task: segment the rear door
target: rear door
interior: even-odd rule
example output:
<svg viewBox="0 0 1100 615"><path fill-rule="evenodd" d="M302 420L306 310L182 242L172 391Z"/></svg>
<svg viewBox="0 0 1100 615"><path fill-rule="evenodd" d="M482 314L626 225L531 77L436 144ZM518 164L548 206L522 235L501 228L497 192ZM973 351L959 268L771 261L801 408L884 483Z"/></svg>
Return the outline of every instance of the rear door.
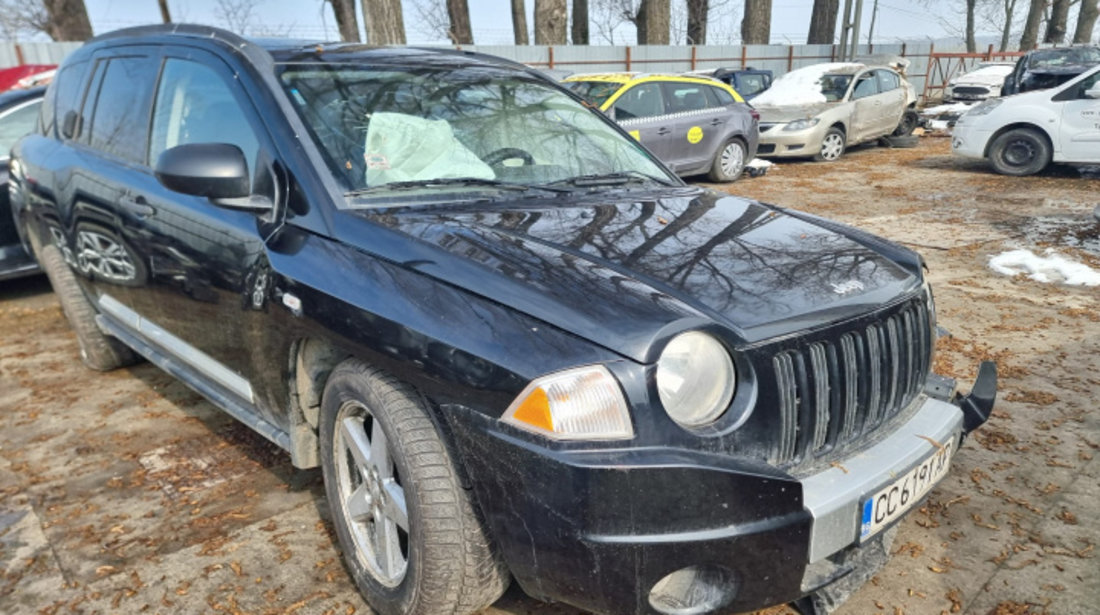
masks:
<svg viewBox="0 0 1100 615"><path fill-rule="evenodd" d="M722 134L721 128L730 112L715 98L708 85L686 82L663 82L662 85L669 110L671 134L669 162L675 170L695 168L712 158Z"/></svg>
<svg viewBox="0 0 1100 615"><path fill-rule="evenodd" d="M880 92L877 96L882 100L879 130L881 134L890 134L896 129L902 118L907 107L907 93L899 76L894 71L878 68L875 72Z"/></svg>
<svg viewBox="0 0 1100 615"><path fill-rule="evenodd" d="M1062 160L1069 162L1100 162L1100 99L1088 98L1084 94L1091 89L1100 87L1100 71L1055 96L1055 104L1062 104L1059 136Z"/></svg>
<svg viewBox="0 0 1100 615"><path fill-rule="evenodd" d="M630 86L617 97L612 105L613 117L626 130L665 163L670 163L672 138L671 120L666 111L666 104L660 84L655 82L647 82Z"/></svg>

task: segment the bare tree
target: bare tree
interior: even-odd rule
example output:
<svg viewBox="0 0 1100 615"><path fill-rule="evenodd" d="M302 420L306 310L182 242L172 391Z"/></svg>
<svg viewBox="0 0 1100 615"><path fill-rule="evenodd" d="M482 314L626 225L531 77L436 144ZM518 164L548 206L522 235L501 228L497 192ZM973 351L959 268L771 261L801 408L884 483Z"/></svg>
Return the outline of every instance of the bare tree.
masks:
<svg viewBox="0 0 1100 615"><path fill-rule="evenodd" d="M588 0L573 0L573 9L571 19L571 42L575 45L587 45L590 43L589 32L589 9Z"/></svg>
<svg viewBox="0 0 1100 615"><path fill-rule="evenodd" d="M707 41L707 31L709 12L709 0L686 0L687 22L686 43L694 45L705 45Z"/></svg>
<svg viewBox="0 0 1100 615"><path fill-rule="evenodd" d="M834 44L837 19L839 10L839 0L814 0L807 40L807 44Z"/></svg>
<svg viewBox="0 0 1100 615"><path fill-rule="evenodd" d="M610 45L616 45L616 35L623 24L628 22L632 23L637 11L634 0L592 0L590 8L592 13L591 22L599 38L604 42Z"/></svg>
<svg viewBox="0 0 1100 615"><path fill-rule="evenodd" d="M670 0L642 0L634 19L637 35L637 41L639 45L669 45L671 14Z"/></svg>
<svg viewBox="0 0 1100 615"><path fill-rule="evenodd" d="M469 14L469 9L467 0L446 0L446 5L449 21L449 28L448 35L453 44L473 44L473 37Z"/></svg>
<svg viewBox="0 0 1100 615"><path fill-rule="evenodd" d="M164 23L171 23L172 21L168 5L167 0L158 0L158 7L160 11L163 24Z"/></svg>
<svg viewBox="0 0 1100 615"><path fill-rule="evenodd" d="M979 4L979 16L985 27L989 29L1001 32L999 51L1007 51L1011 43L1011 34L1017 23L1018 14L1017 10L1018 0L989 0Z"/></svg>
<svg viewBox="0 0 1100 615"><path fill-rule="evenodd" d="M406 43L406 39L402 8L400 0L363 0L362 9L366 34L366 42L375 45L402 45Z"/></svg>
<svg viewBox="0 0 1100 615"><path fill-rule="evenodd" d="M567 41L567 0L535 0L535 45L564 45Z"/></svg>
<svg viewBox="0 0 1100 615"><path fill-rule="evenodd" d="M1043 41L1044 43L1061 44L1065 39L1067 31L1067 23L1071 4L1071 0L1053 0L1051 7L1051 11Z"/></svg>
<svg viewBox="0 0 1100 615"><path fill-rule="evenodd" d="M258 0L217 0L213 11L223 27L238 34L247 35L252 28L253 14Z"/></svg>
<svg viewBox="0 0 1100 615"><path fill-rule="evenodd" d="M1100 1L1096 0L1082 0L1073 40L1074 43L1087 43L1091 41L1098 17L1100 14Z"/></svg>
<svg viewBox="0 0 1100 615"><path fill-rule="evenodd" d="M24 35L30 35L50 32L50 21L44 4L40 2L28 2L24 0L0 0L0 29L3 33L5 39L12 40Z"/></svg>
<svg viewBox="0 0 1100 615"><path fill-rule="evenodd" d="M342 41L347 42L361 42L355 4L355 0L323 0L330 4L332 8L340 35Z"/></svg>
<svg viewBox="0 0 1100 615"><path fill-rule="evenodd" d="M769 44L770 40L771 15L772 11L772 0L745 0L744 15L741 26L741 35L743 44Z"/></svg>
<svg viewBox="0 0 1100 615"><path fill-rule="evenodd" d="M528 29L526 15L525 0L511 0L512 21L514 36L514 41L516 45L525 45L529 44Z"/></svg>
<svg viewBox="0 0 1100 615"><path fill-rule="evenodd" d="M1035 48L1038 43L1039 29L1050 0L1030 0L1030 4L1028 14L1023 33L1020 40L1019 49L1022 51L1028 51Z"/></svg>

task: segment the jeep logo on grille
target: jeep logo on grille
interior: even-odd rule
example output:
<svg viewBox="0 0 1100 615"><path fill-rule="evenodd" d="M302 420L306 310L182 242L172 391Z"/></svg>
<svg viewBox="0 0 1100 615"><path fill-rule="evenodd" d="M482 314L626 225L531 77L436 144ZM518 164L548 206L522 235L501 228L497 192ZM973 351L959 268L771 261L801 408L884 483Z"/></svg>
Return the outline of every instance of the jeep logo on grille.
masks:
<svg viewBox="0 0 1100 615"><path fill-rule="evenodd" d="M857 280L851 280L841 283L830 283L835 293L842 295L850 294L850 293L864 290L865 288L864 284Z"/></svg>

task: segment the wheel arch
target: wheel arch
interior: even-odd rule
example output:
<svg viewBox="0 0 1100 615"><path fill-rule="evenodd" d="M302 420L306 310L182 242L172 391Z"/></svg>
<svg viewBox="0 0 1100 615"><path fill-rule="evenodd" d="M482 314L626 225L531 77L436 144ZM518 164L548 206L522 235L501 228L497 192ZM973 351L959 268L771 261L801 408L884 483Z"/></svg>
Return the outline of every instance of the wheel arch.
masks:
<svg viewBox="0 0 1100 615"><path fill-rule="evenodd" d="M1031 129L1043 135L1051 149L1052 154L1054 151L1054 142L1050 134L1042 127L1036 124L1029 122L1014 122L1001 127L992 134L985 143L983 150L983 157L988 158L993 143L1004 134L1012 130L1019 129Z"/></svg>
<svg viewBox="0 0 1100 615"><path fill-rule="evenodd" d="M289 428L292 464L297 468L306 469L320 466L319 443L318 435L322 394L329 377L338 364L355 355L345 349L322 338L309 337L299 339L292 345L289 360Z"/></svg>

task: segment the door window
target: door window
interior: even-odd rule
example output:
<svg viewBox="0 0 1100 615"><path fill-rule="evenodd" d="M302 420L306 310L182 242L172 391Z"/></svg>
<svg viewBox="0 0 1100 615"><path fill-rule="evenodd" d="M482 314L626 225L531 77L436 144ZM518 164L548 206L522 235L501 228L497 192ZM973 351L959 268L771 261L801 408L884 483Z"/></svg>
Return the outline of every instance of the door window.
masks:
<svg viewBox="0 0 1100 615"><path fill-rule="evenodd" d="M177 145L203 143L226 143L238 146L245 156L250 173L254 171L259 147L259 141L233 91L219 73L207 66L192 61L170 58L165 63L155 103L149 155L150 163L154 165L162 152Z"/></svg>
<svg viewBox="0 0 1100 615"><path fill-rule="evenodd" d="M36 125L42 101L38 100L23 104L6 114L0 117L0 160L8 158L10 150L18 139L34 130Z"/></svg>
<svg viewBox="0 0 1100 615"><path fill-rule="evenodd" d="M705 90L710 87L696 84L663 83L664 92L667 99L670 113L680 113L708 109L713 103L708 100Z"/></svg>
<svg viewBox="0 0 1100 615"><path fill-rule="evenodd" d="M657 116L665 114L665 105L659 85L655 83L647 83L634 86L622 94L615 104L615 119L620 121L624 120L644 118Z"/></svg>
<svg viewBox="0 0 1100 615"><path fill-rule="evenodd" d="M113 58L108 61L99 84L91 122L89 144L93 148L135 163L144 164L148 132L148 120L152 86L156 79L157 63L150 57L131 56Z"/></svg>
<svg viewBox="0 0 1100 615"><path fill-rule="evenodd" d="M900 87L900 80L897 74L886 70L877 70L876 74L878 82L878 87L880 92L888 92Z"/></svg>
<svg viewBox="0 0 1100 615"><path fill-rule="evenodd" d="M853 100L868 97L879 93L878 84L877 80L872 72L862 74L858 79L852 95Z"/></svg>

